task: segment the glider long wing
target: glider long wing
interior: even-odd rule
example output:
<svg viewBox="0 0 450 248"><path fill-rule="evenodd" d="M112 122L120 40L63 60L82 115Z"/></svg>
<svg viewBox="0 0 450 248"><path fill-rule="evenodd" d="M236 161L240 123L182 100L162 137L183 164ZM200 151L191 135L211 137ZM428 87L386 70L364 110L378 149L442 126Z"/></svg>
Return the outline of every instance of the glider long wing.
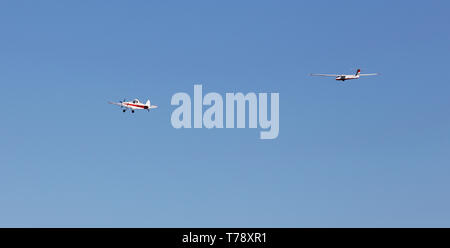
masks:
<svg viewBox="0 0 450 248"><path fill-rule="evenodd" d="M372 73L368 74L359 74L359 76L371 76L380 75L377 73Z"/></svg>
<svg viewBox="0 0 450 248"><path fill-rule="evenodd" d="M332 74L309 74L312 76L320 76L333 77L337 77L342 75Z"/></svg>

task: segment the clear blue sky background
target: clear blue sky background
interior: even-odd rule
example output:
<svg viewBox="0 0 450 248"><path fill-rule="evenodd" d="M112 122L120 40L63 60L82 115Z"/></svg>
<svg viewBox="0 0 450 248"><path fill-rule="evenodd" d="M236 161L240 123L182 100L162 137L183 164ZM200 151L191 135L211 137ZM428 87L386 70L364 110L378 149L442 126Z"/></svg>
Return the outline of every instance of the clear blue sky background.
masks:
<svg viewBox="0 0 450 248"><path fill-rule="evenodd" d="M0 226L29 227L411 227L450 226L450 72L449 2L445 1L236 1L56 1L1 1L0 6L0 98L2 102L0 128ZM192 97L194 83L203 83L204 92L280 92L280 134L277 140L260 140L256 129L175 130L169 122L174 107L170 105L171 96L177 92L188 92ZM118 107L106 102L124 99L149 99L160 108L152 112L122 113ZM353 73L357 67L364 73L381 72L381 76L339 83L332 78L311 78L308 73Z"/></svg>

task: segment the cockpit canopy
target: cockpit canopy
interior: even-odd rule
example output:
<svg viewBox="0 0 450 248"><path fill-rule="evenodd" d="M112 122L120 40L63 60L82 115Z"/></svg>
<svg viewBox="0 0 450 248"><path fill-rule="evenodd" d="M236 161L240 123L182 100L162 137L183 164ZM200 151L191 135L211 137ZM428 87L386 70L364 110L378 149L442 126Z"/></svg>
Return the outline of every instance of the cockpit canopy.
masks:
<svg viewBox="0 0 450 248"><path fill-rule="evenodd" d="M135 103L140 103L138 99L134 99L133 102L133 103L137 104Z"/></svg>

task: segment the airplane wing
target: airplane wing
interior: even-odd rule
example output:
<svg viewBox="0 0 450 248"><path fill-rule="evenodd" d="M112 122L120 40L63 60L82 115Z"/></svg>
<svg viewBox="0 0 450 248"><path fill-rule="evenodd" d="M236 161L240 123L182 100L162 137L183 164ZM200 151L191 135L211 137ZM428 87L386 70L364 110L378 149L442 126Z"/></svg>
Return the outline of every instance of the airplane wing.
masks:
<svg viewBox="0 0 450 248"><path fill-rule="evenodd" d="M119 106L124 106L120 103L110 102L107 103L112 104Z"/></svg>
<svg viewBox="0 0 450 248"><path fill-rule="evenodd" d="M373 73L369 74L359 74L359 76L369 76L380 75L377 73Z"/></svg>
<svg viewBox="0 0 450 248"><path fill-rule="evenodd" d="M332 74L309 74L312 76L319 76L334 77L340 76L342 75Z"/></svg>

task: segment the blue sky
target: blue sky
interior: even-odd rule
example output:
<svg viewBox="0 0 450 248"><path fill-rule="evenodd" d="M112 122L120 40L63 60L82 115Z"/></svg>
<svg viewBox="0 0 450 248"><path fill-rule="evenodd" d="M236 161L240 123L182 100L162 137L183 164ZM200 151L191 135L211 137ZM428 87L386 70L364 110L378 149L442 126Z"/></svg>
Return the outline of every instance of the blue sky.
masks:
<svg viewBox="0 0 450 248"><path fill-rule="evenodd" d="M0 6L0 97L3 103L0 130L0 226L27 227L413 227L450 226L450 114L449 83L450 33L448 29L450 4L445 1L378 1L374 2L344 1L1 1ZM170 105L171 96L177 92L193 93L193 84L203 84L203 92L280 92L280 136L274 140L259 140L259 129L173 129L169 119L175 107ZM106 102L125 98L149 99L160 108L152 112L124 113ZM381 72L381 76L340 83L328 78L311 78L308 73L353 73L357 67L364 73Z"/></svg>

